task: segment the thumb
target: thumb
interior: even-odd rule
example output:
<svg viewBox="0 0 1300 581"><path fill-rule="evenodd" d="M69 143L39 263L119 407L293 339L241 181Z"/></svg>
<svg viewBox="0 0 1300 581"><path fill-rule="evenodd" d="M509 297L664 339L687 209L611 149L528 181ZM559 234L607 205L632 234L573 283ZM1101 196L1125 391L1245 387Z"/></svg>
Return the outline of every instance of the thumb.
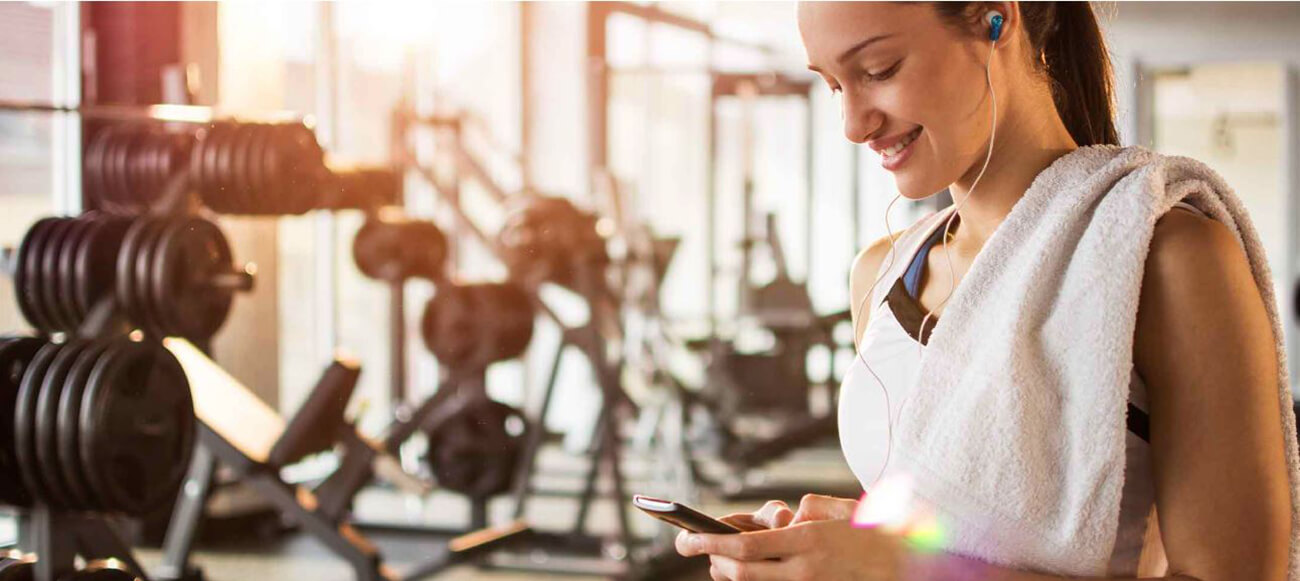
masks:
<svg viewBox="0 0 1300 581"><path fill-rule="evenodd" d="M851 520L856 501L841 499L822 495L808 494L803 497L791 524L797 524L803 522L829 520Z"/></svg>

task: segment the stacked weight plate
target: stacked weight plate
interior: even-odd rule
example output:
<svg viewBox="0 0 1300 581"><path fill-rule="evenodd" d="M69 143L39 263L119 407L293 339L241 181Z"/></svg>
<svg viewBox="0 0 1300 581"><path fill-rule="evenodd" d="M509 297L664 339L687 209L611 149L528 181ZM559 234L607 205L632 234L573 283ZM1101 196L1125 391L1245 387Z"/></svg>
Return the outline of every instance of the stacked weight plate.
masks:
<svg viewBox="0 0 1300 581"><path fill-rule="evenodd" d="M61 344L28 337L0 338L0 463L7 477L0 480L0 504L27 508L36 503L62 510L96 511L142 515L173 502L188 464L194 441L196 423L188 382L177 360L159 344L119 338L89 341L71 340Z"/></svg>
<svg viewBox="0 0 1300 581"><path fill-rule="evenodd" d="M217 122L204 129L190 156L190 179L205 204L214 211L227 214L271 215L300 214L321 206L324 188L329 176L324 163L324 155L312 130L299 123L274 124Z"/></svg>
<svg viewBox="0 0 1300 581"><path fill-rule="evenodd" d="M77 218L46 218L39 221L28 230L18 251L14 277L18 305L25 318L37 329L70 333L79 326L96 303L111 293L114 287L117 252L130 224L129 219L94 213Z"/></svg>
<svg viewBox="0 0 1300 581"><path fill-rule="evenodd" d="M217 332L228 316L235 291L251 289L251 276L234 268L231 251L224 235L215 224L198 217L140 217L132 219L101 214L89 214L76 218L45 218L30 228L17 252L15 283L20 310L32 326L43 331L73 333L81 327L92 308L105 299L113 299L132 324L154 337L179 336L195 341L205 341Z"/></svg>
<svg viewBox="0 0 1300 581"><path fill-rule="evenodd" d="M442 278L448 253L448 241L436 224L427 221L411 220L398 216L371 217L359 229L353 241L353 255L356 265L365 276L380 280L405 280L411 278L421 278L435 281Z"/></svg>
<svg viewBox="0 0 1300 581"><path fill-rule="evenodd" d="M189 157L196 140L193 132L169 131L155 124L120 124L103 127L90 140L83 157L83 179L86 193L98 202L98 207L115 214L128 215L143 213L155 205L163 194L169 180L188 164Z"/></svg>
<svg viewBox="0 0 1300 581"><path fill-rule="evenodd" d="M232 254L225 237L215 224L198 217L161 218L141 217L133 221L116 256L116 299L129 319L151 336L178 336L201 342L214 335L227 318L233 301L234 292L251 288L251 278L235 269L232 264Z"/></svg>

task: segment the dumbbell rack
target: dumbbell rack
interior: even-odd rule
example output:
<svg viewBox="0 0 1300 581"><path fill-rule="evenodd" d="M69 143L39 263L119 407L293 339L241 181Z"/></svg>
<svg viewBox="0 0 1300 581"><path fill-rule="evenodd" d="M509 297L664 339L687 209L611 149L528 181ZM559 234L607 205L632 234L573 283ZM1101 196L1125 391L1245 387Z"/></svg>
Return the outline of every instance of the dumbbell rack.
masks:
<svg viewBox="0 0 1300 581"><path fill-rule="evenodd" d="M130 572L141 581L150 581L144 570L132 556L130 549L117 532L115 523L111 517L87 513L74 513L55 510L39 504L19 513L19 550L39 556L33 567L34 581L58 581L76 572L75 557L80 556L88 562L99 559L115 559L124 563Z"/></svg>

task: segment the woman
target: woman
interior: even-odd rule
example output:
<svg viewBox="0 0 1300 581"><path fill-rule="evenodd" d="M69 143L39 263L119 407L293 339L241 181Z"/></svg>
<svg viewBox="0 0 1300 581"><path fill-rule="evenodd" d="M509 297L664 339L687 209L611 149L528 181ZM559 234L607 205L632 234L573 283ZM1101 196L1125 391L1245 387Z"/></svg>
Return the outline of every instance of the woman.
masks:
<svg viewBox="0 0 1300 581"><path fill-rule="evenodd" d="M841 99L847 138L881 153L884 167L894 173L901 196L920 200L948 187L957 205L905 231L873 243L855 259L850 282L862 366L846 377L841 396L841 441L850 465L867 491L902 458L890 458L893 443L865 437L883 428L853 422L878 382L893 393L914 380L920 352L933 329L943 330L944 306L984 246L1040 174L1086 149L1115 144L1109 57L1089 3L801 3L798 22L811 66ZM1186 203L1163 214L1153 224L1134 323L1128 429L1119 450L1127 478L1105 579L1160 578L1206 581L1288 579L1293 538L1292 486L1286 461L1286 413L1278 410L1279 355L1265 295L1235 234ZM683 556L709 555L715 580L819 579L887 580L910 579L1048 580L1066 577L1014 566L944 550L925 551L896 531L852 526L857 500L807 496L796 510L772 501L758 511L724 518L748 532L730 536L681 534L676 545Z"/></svg>

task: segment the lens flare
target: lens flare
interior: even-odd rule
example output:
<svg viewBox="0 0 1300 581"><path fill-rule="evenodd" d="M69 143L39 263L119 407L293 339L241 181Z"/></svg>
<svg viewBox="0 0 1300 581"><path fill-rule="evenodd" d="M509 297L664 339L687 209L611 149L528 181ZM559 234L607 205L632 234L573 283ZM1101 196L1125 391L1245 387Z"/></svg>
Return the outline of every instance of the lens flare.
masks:
<svg viewBox="0 0 1300 581"><path fill-rule="evenodd" d="M945 539L943 528L935 514L931 511L919 506L914 497L911 477L903 474L891 474L880 481L863 495L855 511L852 521L854 526L860 528L879 528L890 533L902 536L917 549L924 552L934 552L943 548Z"/></svg>

